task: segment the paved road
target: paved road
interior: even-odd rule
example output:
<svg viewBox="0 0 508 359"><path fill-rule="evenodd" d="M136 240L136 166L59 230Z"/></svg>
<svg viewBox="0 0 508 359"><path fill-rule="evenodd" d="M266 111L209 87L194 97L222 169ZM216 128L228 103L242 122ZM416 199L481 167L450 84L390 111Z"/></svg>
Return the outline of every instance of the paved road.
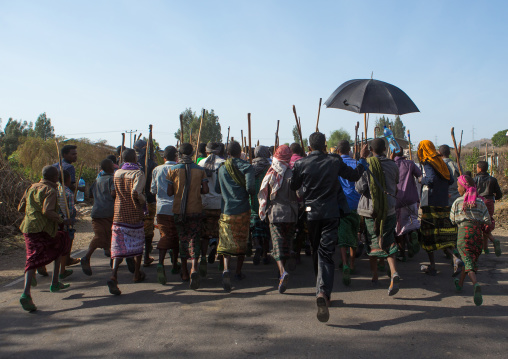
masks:
<svg viewBox="0 0 508 359"><path fill-rule="evenodd" d="M168 285L162 286L156 282L155 266L146 269L147 282L134 284L125 264L120 268L119 281L123 294L118 297L111 296L105 283L109 275L109 262L99 250L92 259L94 275L87 278L77 266L68 281L72 286L66 292L49 293L49 279L39 277L39 284L31 293L39 310L31 314L24 312L19 305L22 283L0 288L0 358L97 358L105 356L113 358L180 357L213 358L275 357L400 358L404 357L427 358L506 358L508 351L508 255L496 257L492 254L481 257L479 278L483 285L484 305L476 308L472 301L472 285L466 284L463 294L457 295L453 288L450 269L443 256L439 255L438 277L430 277L419 272L420 264L426 260L424 252L406 263L398 263L402 280L400 293L394 297L387 296L388 278L383 276L378 287L371 286L367 259L362 257L350 288L342 285L340 270L337 271L330 322L322 324L315 318L314 279L310 257L304 257L301 265L291 275L288 291L283 296L276 291L277 277L276 264L254 266L249 258L245 265L246 280L234 282L233 292L229 294L222 292L217 264L210 266L208 275L197 292L191 290L175 276L168 275ZM503 252L508 253L506 244Z"/></svg>

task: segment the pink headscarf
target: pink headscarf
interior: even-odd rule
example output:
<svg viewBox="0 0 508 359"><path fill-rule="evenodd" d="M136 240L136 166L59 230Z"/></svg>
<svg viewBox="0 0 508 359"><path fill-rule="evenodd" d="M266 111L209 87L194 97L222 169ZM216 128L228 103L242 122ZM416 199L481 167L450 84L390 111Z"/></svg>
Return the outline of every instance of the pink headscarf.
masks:
<svg viewBox="0 0 508 359"><path fill-rule="evenodd" d="M469 208L476 207L476 200L478 196L477 190L475 186L471 186L468 184L466 179L464 175L462 175L458 177L457 182L461 184L461 185L466 191L464 195L463 208L464 209Z"/></svg>
<svg viewBox="0 0 508 359"><path fill-rule="evenodd" d="M259 215L261 220L264 220L266 216L266 208L268 196L269 194L271 200L275 199L278 190L281 188L284 175L289 166L289 163L291 159L292 153L288 145L280 145L277 149L273 157L271 167L267 172L263 180L258 194L259 206ZM271 194L268 193L269 186L271 189Z"/></svg>

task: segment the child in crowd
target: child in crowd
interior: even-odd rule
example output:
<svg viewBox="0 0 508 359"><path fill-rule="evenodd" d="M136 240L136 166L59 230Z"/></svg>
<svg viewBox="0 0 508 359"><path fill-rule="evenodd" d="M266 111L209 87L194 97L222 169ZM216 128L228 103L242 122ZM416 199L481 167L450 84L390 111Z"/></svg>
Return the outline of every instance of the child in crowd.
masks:
<svg viewBox="0 0 508 359"><path fill-rule="evenodd" d="M457 180L460 197L453 203L450 214L450 219L452 223L458 225L457 249L464 263L460 277L454 279L457 291L461 291L463 286L464 280L467 274L471 280L474 286L474 303L479 307L483 302L481 288L477 281L476 274L478 267L478 259L482 251L483 243L483 238L482 225L491 225L491 222L488 210L484 202L478 196L474 180L468 176L462 175Z"/></svg>

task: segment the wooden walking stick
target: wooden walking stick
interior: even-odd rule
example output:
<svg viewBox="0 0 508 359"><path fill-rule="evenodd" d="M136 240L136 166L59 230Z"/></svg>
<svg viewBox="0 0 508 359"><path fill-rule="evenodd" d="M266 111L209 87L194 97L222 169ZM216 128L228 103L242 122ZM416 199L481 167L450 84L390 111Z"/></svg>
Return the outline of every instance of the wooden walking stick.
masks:
<svg viewBox="0 0 508 359"><path fill-rule="evenodd" d="M364 135L362 131L361 138L361 143L363 147L364 138Z"/></svg>
<svg viewBox="0 0 508 359"><path fill-rule="evenodd" d="M183 114L180 114L180 128L181 132L180 137L180 144L183 144L184 140L184 133L183 118Z"/></svg>
<svg viewBox="0 0 508 359"><path fill-rule="evenodd" d="M462 175L462 171L460 163L460 153L458 150L455 137L454 131L454 127L451 128L451 132L452 140L454 145L455 151L457 158L456 160L458 165L459 170L459 174Z"/></svg>
<svg viewBox="0 0 508 359"><path fill-rule="evenodd" d="M461 155L462 141L463 134L463 130L462 129L461 134L459 145L459 155Z"/></svg>
<svg viewBox="0 0 508 359"><path fill-rule="evenodd" d="M356 123L355 130L355 144L353 148L354 149L355 159L357 159L356 156L356 155L358 151L358 139L357 141L358 135L358 130L360 127L360 122L357 121Z"/></svg>
<svg viewBox="0 0 508 359"><path fill-rule="evenodd" d="M368 135L367 128L367 113L364 113L364 125L365 141L367 144L367 133ZM362 142L363 144L363 139Z"/></svg>
<svg viewBox="0 0 508 359"><path fill-rule="evenodd" d="M277 127L275 135L275 139L274 152L274 154L278 146L278 136L280 120L277 120Z"/></svg>
<svg viewBox="0 0 508 359"><path fill-rule="evenodd" d="M300 123L298 120L298 117L296 111L295 105L293 105L293 111L295 118L299 135L300 139L300 143L303 151L305 152L304 144L301 130Z"/></svg>
<svg viewBox="0 0 508 359"><path fill-rule="evenodd" d="M61 178L62 184L61 182L62 190L62 196L64 201L65 207L65 212L68 220L70 220L70 213L67 200L67 195L65 189L64 173L63 172L62 160L60 151L59 146L58 139L55 138L55 141L57 149L59 163L59 167Z"/></svg>
<svg viewBox="0 0 508 359"><path fill-rule="evenodd" d="M252 154L252 148L251 131L251 115L252 114L248 113L248 132L249 148L248 152L250 165L251 164L252 164L253 157Z"/></svg>
<svg viewBox="0 0 508 359"><path fill-rule="evenodd" d="M245 153L245 147L246 145L244 139L243 130L241 130L241 144L242 152Z"/></svg>
<svg viewBox="0 0 508 359"><path fill-rule="evenodd" d="M412 147L410 135L410 131L408 128L407 133L408 141L409 157L411 161L412 159Z"/></svg>
<svg viewBox="0 0 508 359"><path fill-rule="evenodd" d="M148 170L149 160L151 156L151 150L150 148L152 144L152 126L150 123L149 128L149 133L148 142L146 147L145 160L145 175L148 180Z"/></svg>
<svg viewBox="0 0 508 359"><path fill-rule="evenodd" d="M228 126L227 142L226 143L226 150L227 152L227 148L229 144L230 128L230 126Z"/></svg>
<svg viewBox="0 0 508 359"><path fill-rule="evenodd" d="M244 137L245 152L247 155L247 139L248 138Z"/></svg>
<svg viewBox="0 0 508 359"><path fill-rule="evenodd" d="M316 127L316 132L319 132L319 126L318 128L320 116L320 112L322 100L322 98L320 98L319 103L318 113Z"/></svg>
<svg viewBox="0 0 508 359"><path fill-rule="evenodd" d="M137 136L137 140L135 137L135 142L141 139L142 133L140 133L138 137Z"/></svg>
<svg viewBox="0 0 508 359"><path fill-rule="evenodd" d="M261 145L260 144L259 138L257 141L257 146Z"/></svg>
<svg viewBox="0 0 508 359"><path fill-rule="evenodd" d="M120 157L118 162L120 162L117 164L121 164L123 160L122 159L123 150L125 142L125 133L122 133L122 141L120 151Z"/></svg>
<svg viewBox="0 0 508 359"><path fill-rule="evenodd" d="M205 109L203 109L201 118L199 130L197 143L197 147L198 147L201 139L201 134L202 126L205 114ZM197 161L198 153L197 149L196 151L195 156L195 161Z"/></svg>
<svg viewBox="0 0 508 359"><path fill-rule="evenodd" d="M78 183L80 178L81 178L83 166L84 164L85 163L81 162L79 172L79 174L77 178L78 178ZM76 200L78 190L78 186L76 185L73 196L74 200L75 202Z"/></svg>

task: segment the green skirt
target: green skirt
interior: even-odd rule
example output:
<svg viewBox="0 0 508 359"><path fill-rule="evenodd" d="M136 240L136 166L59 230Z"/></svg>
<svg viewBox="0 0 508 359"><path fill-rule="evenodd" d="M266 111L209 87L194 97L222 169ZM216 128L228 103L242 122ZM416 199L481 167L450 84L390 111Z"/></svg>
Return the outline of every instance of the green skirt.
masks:
<svg viewBox="0 0 508 359"><path fill-rule="evenodd" d="M338 233L338 247L346 247L357 248L357 243L358 235L360 224L360 217L356 211L352 211L352 212L343 217L340 218Z"/></svg>
<svg viewBox="0 0 508 359"><path fill-rule="evenodd" d="M378 236L375 232L375 220L372 218L365 217L367 253L370 256L374 256L384 258L393 255L397 253L397 246L395 242L396 214L387 217L384 223L381 236Z"/></svg>
<svg viewBox="0 0 508 359"><path fill-rule="evenodd" d="M419 240L422 248L428 252L439 250L450 247L455 247L457 239L457 226L452 225L450 218L450 211L451 207L447 206L443 207L435 206L422 206L422 216L421 225L419 233Z"/></svg>
<svg viewBox="0 0 508 359"><path fill-rule="evenodd" d="M466 273L471 271L476 272L478 269L478 260L483 248L483 233L481 228L482 227L471 222L463 222L458 227L457 249L464 263Z"/></svg>

